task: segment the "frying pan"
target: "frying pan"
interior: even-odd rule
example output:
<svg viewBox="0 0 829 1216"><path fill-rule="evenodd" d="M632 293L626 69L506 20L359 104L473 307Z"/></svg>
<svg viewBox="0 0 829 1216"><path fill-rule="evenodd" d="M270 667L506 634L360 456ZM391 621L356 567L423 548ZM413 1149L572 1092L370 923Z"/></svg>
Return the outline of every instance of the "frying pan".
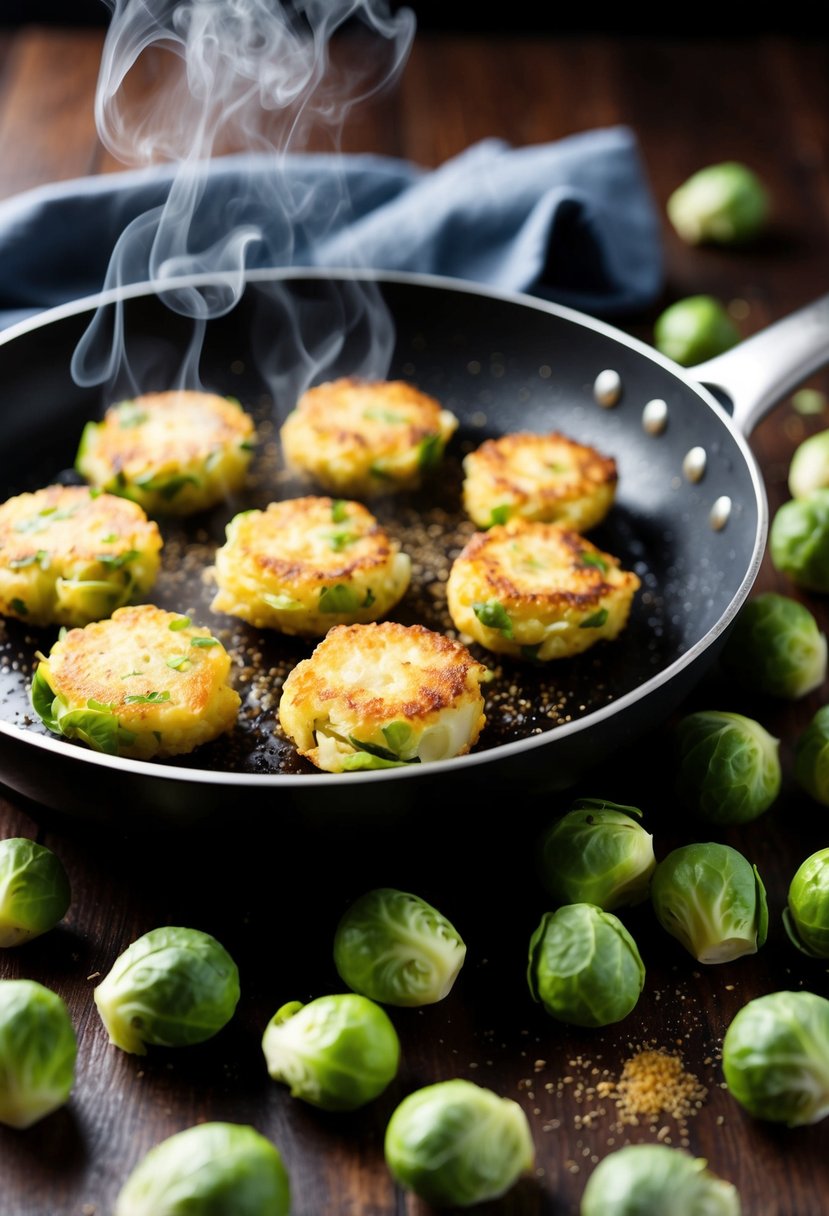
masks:
<svg viewBox="0 0 829 1216"><path fill-rule="evenodd" d="M174 762L145 762L109 757L48 734L33 717L27 694L36 652L50 647L56 633L11 621L0 624L0 780L18 794L55 811L104 821L189 820L239 807L280 826L295 817L375 816L486 791L559 792L671 715L713 662L757 575L767 538L768 514L764 485L746 437L764 412L829 358L829 296L689 372L609 325L539 299L432 276L321 271L250 272L237 306L198 324L168 304L185 293L211 291L210 277L182 280L158 293L151 284L132 286L49 311L0 335L0 379L3 395L0 498L72 477L72 464L83 424L125 393L74 382L72 359L93 318L126 334L131 368L140 367L141 391L161 390L181 381L185 352L199 351L198 375L202 387L237 397L256 416L261 442L247 495L192 521L165 524L165 568L151 599L209 625L231 649L244 706L236 732ZM313 769L273 730L281 680L313 644L262 632L211 613L210 559L234 511L305 491L280 464L277 427L306 383L356 372L408 379L457 414L460 424L442 467L418 492L372 502L372 508L413 556L414 584L393 617L451 631L442 587L452 559L473 530L460 507L461 457L489 436L516 430L559 431L617 458L619 477L616 504L591 539L638 573L642 583L624 634L571 659L535 666L476 652L495 673L487 689L487 727L471 755L430 765L333 776ZM391 338L387 358L375 353L371 324L351 306L358 295L376 296Z"/></svg>

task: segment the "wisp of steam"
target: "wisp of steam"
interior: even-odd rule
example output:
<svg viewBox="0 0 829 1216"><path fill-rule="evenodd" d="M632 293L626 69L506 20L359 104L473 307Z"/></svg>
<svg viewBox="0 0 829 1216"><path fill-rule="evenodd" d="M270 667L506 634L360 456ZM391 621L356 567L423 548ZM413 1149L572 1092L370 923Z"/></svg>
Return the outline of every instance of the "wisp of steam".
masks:
<svg viewBox="0 0 829 1216"><path fill-rule="evenodd" d="M405 63L414 34L414 15L405 7L393 14L384 0L106 0L113 11L104 44L95 103L96 124L102 144L126 167L155 166L167 188L164 201L128 222L112 251L104 291L148 283L169 309L192 320L192 334L174 383L151 387L197 387L199 359L208 322L232 310L241 299L250 267L283 268L314 263L314 248L334 226L347 226L351 203L344 174L336 171L342 131L353 107L392 85ZM300 391L337 353L348 329L371 333L357 374L381 374L391 355L394 330L377 288L358 279L338 290L334 303L338 321L309 337L285 293L273 284L274 316L279 316L279 341L270 340L264 376L273 389ZM140 360L131 361L122 305L116 303L98 310L73 354L72 376L79 385L105 384L112 399L148 390ZM336 37L356 31L371 44L345 68L331 52ZM303 164L310 134L327 149L324 163ZM136 91L131 73L154 73L152 87Z"/></svg>

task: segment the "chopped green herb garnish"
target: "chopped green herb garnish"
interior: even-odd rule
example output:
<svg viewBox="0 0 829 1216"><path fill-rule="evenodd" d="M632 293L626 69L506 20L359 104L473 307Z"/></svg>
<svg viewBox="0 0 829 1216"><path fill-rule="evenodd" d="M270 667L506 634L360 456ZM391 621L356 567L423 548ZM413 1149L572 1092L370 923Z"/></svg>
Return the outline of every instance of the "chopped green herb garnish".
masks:
<svg viewBox="0 0 829 1216"><path fill-rule="evenodd" d="M371 588L369 587L363 600L361 607L366 608L370 607L374 603L376 598Z"/></svg>
<svg viewBox="0 0 829 1216"><path fill-rule="evenodd" d="M104 492L102 488L94 486L89 488L90 499L96 499Z"/></svg>
<svg viewBox="0 0 829 1216"><path fill-rule="evenodd" d="M179 474L168 478L149 473L135 479L135 483L138 488L149 492L156 493L165 501L169 501L176 496L185 485L192 484L197 486L201 484L198 478L190 474Z"/></svg>
<svg viewBox="0 0 829 1216"><path fill-rule="evenodd" d="M393 474L386 469L378 462L373 462L370 466L370 475L378 479L388 481L394 480Z"/></svg>
<svg viewBox="0 0 829 1216"><path fill-rule="evenodd" d="M221 642L217 639L211 636L211 637L198 636L191 639L191 645L201 648L206 648L220 646Z"/></svg>
<svg viewBox="0 0 829 1216"><path fill-rule="evenodd" d="M87 708L100 712L109 713L113 713L115 707L113 703L103 703L92 698L87 699Z"/></svg>
<svg viewBox="0 0 829 1216"><path fill-rule="evenodd" d="M581 561L582 565L595 567L606 573L608 569L608 563L599 554L585 553L581 557Z"/></svg>
<svg viewBox="0 0 829 1216"><path fill-rule="evenodd" d="M137 676L143 675L144 671L134 670L120 677L123 680Z"/></svg>
<svg viewBox="0 0 829 1216"><path fill-rule="evenodd" d="M97 560L103 565L109 569L116 570L120 569L140 556L139 551L133 549L119 555L104 554L98 555Z"/></svg>
<svg viewBox="0 0 829 1216"><path fill-rule="evenodd" d="M102 543L113 543L119 539L118 534L116 533L110 533L105 536L101 538Z"/></svg>
<svg viewBox="0 0 829 1216"><path fill-rule="evenodd" d="M352 544L360 538L357 533L341 530L341 531L333 533L328 536L329 545L334 552L341 552L348 546Z"/></svg>
<svg viewBox="0 0 829 1216"><path fill-rule="evenodd" d="M485 602L473 604L473 610L476 616L484 626L500 631L507 640L513 640L513 629L511 619L501 603L494 598Z"/></svg>
<svg viewBox="0 0 829 1216"><path fill-rule="evenodd" d="M173 620L169 625L169 630L175 632L180 631L188 627L191 623L191 619L187 616L181 616Z"/></svg>
<svg viewBox="0 0 829 1216"><path fill-rule="evenodd" d="M435 434L425 437L418 445L417 463L421 470L430 470L436 468L440 463L443 452L443 437L439 434Z"/></svg>
<svg viewBox="0 0 829 1216"><path fill-rule="evenodd" d="M502 504L493 508L491 512L488 527L504 524L509 520L510 508L508 504Z"/></svg>
<svg viewBox="0 0 829 1216"><path fill-rule="evenodd" d="M394 411L382 408L372 408L363 410L363 417L368 420L372 420L381 421L390 424L395 424L408 423L409 419L404 415Z"/></svg>
<svg viewBox="0 0 829 1216"><path fill-rule="evenodd" d="M169 657L166 661L166 665L175 670L181 671L185 670L191 666L191 660L187 654L181 654Z"/></svg>
<svg viewBox="0 0 829 1216"><path fill-rule="evenodd" d="M345 501L341 499L332 500L331 512L332 522L337 523L344 522L348 517L348 509Z"/></svg>
<svg viewBox="0 0 829 1216"><path fill-rule="evenodd" d="M10 604L13 611L19 615L23 616L28 615L28 608L25 602L18 597L13 597Z"/></svg>
<svg viewBox="0 0 829 1216"><path fill-rule="evenodd" d="M129 695L124 698L124 704L141 704L145 703L152 704L167 703L171 697L169 690L163 691L152 691L147 694L141 694Z"/></svg>
<svg viewBox="0 0 829 1216"><path fill-rule="evenodd" d="M606 608L601 608L581 622L579 628L598 628L604 625L608 618L608 612Z"/></svg>

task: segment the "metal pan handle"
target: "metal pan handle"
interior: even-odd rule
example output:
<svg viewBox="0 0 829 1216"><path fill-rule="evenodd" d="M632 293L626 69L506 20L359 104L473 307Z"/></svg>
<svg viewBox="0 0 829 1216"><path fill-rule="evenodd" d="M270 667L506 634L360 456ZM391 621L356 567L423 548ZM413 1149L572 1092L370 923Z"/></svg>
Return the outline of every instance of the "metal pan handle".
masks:
<svg viewBox="0 0 829 1216"><path fill-rule="evenodd" d="M742 342L723 354L688 369L689 375L705 386L725 394L732 404L733 421L746 437L770 409L829 360L829 294L807 305Z"/></svg>

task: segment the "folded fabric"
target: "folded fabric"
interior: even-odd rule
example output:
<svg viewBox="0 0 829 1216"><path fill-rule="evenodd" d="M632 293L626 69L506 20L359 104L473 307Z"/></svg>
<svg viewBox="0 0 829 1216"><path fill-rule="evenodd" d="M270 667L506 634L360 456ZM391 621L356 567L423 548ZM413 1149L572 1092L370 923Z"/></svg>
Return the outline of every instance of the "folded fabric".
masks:
<svg viewBox="0 0 829 1216"><path fill-rule="evenodd" d="M484 140L431 171L400 159L364 154L233 155L192 166L167 165L79 179L37 188L0 203L0 328L65 301L92 295L105 286L150 280L166 274L224 270L234 261L247 267L324 267L334 269L424 272L537 295L598 316L619 316L647 308L662 291L663 278L660 224L633 133L623 126L578 134L554 143L515 148L495 139Z"/></svg>

